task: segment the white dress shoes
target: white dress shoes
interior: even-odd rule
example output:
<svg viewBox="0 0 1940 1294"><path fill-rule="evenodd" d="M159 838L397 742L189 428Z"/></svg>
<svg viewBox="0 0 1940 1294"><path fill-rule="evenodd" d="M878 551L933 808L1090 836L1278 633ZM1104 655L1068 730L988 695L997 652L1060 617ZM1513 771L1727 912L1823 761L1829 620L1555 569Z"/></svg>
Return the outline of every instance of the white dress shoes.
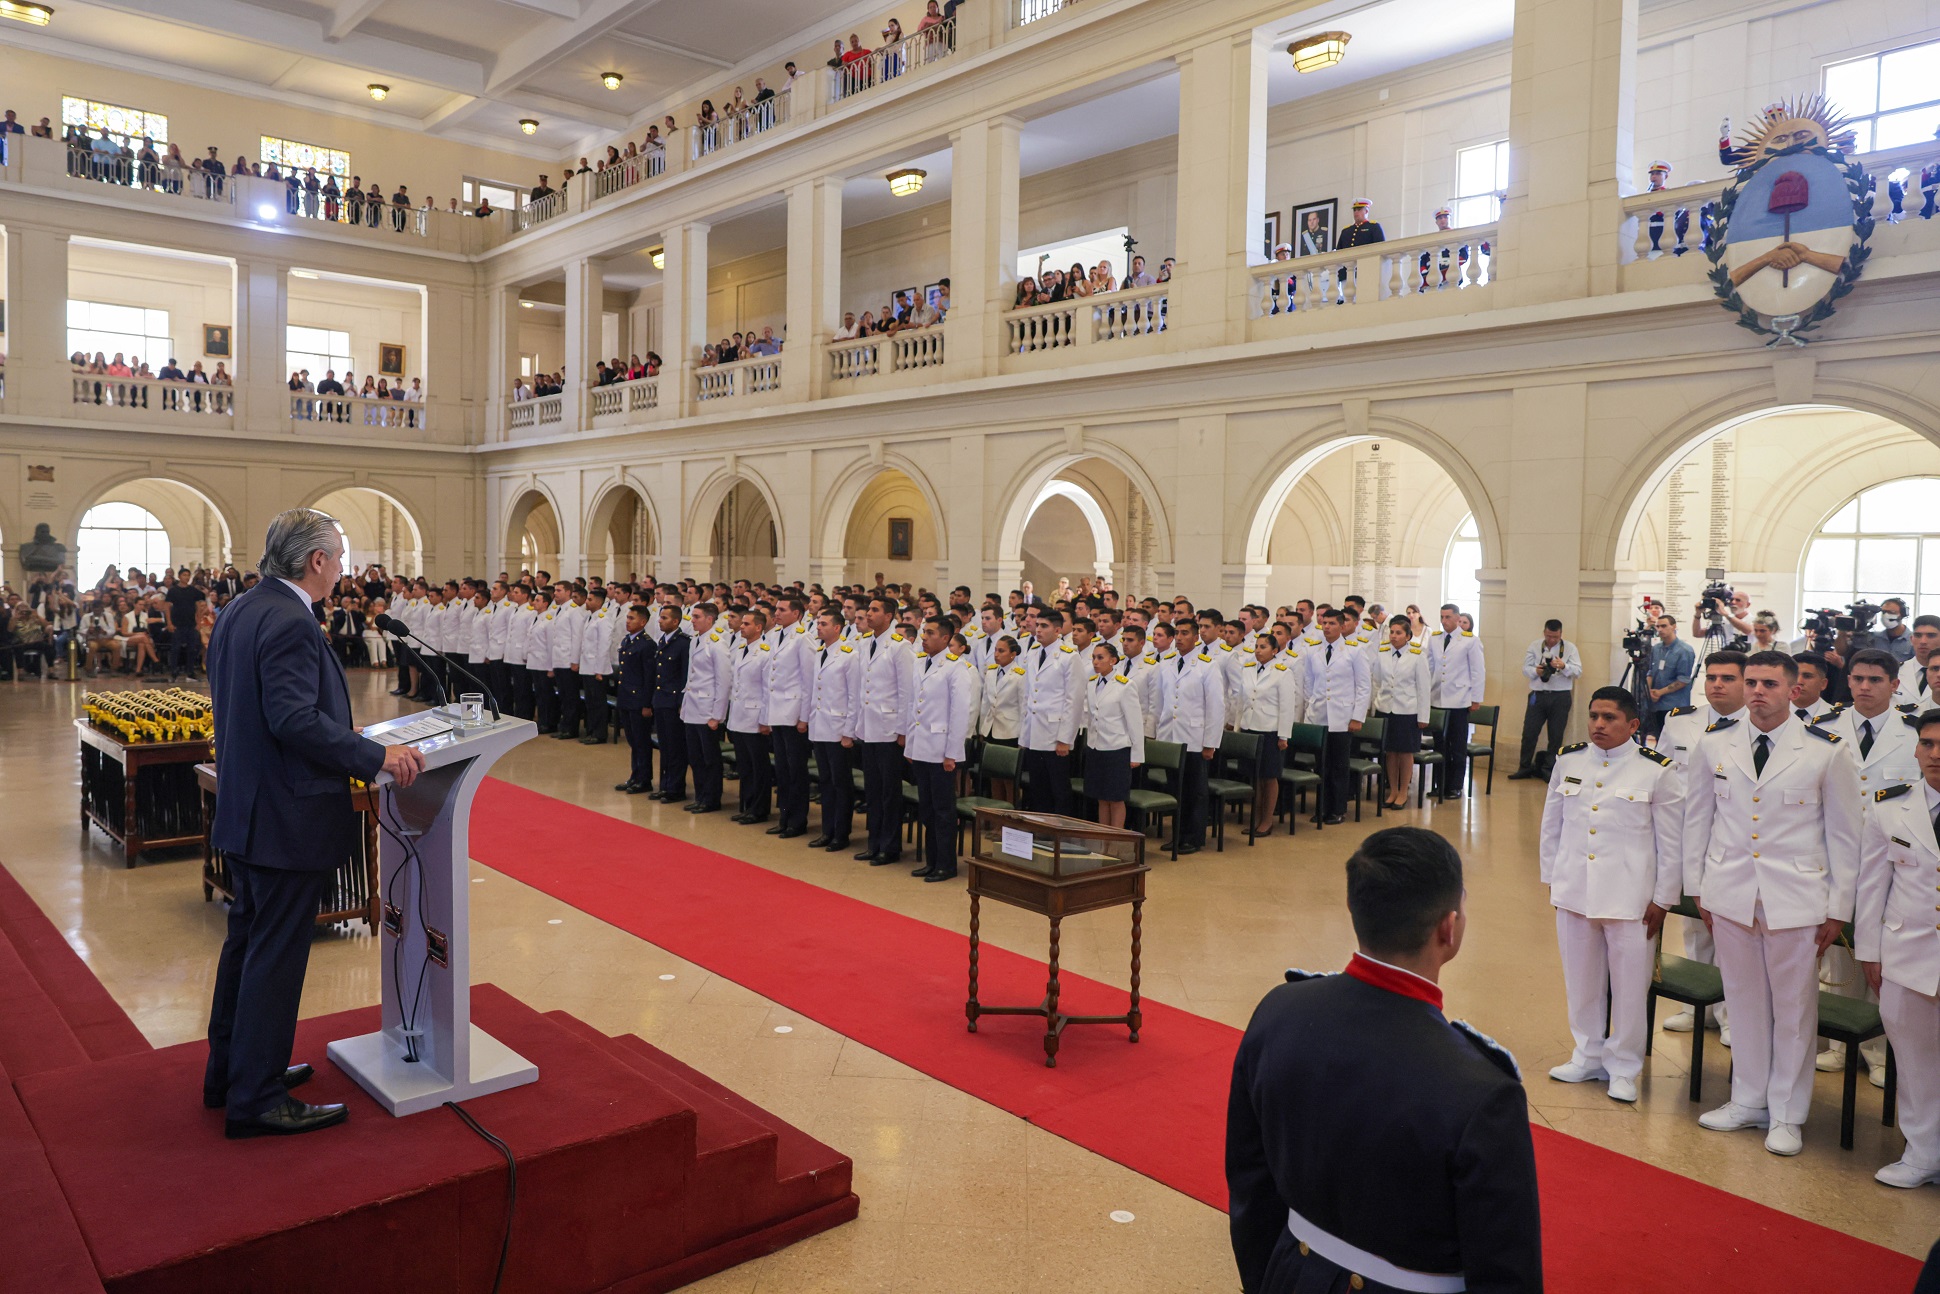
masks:
<svg viewBox="0 0 1940 1294"><path fill-rule="evenodd" d="M1771 1124L1768 1110L1742 1106L1734 1102L1730 1102L1725 1105L1700 1115L1698 1122L1704 1128L1715 1131L1731 1131L1749 1128L1766 1128Z"/></svg>
<svg viewBox="0 0 1940 1294"><path fill-rule="evenodd" d="M1572 1061L1552 1068L1548 1075L1554 1080L1569 1083L1580 1083L1608 1079L1607 1071L1601 1066L1582 1065Z"/></svg>
<svg viewBox="0 0 1940 1294"><path fill-rule="evenodd" d="M1814 1067L1817 1072L1829 1073L1842 1071L1845 1064L1845 1054L1843 1044L1833 1043L1816 1055Z"/></svg>
<svg viewBox="0 0 1940 1294"><path fill-rule="evenodd" d="M1627 1103L1634 1103L1639 1098L1636 1078L1613 1076L1609 1079L1608 1094L1611 1099Z"/></svg>
<svg viewBox="0 0 1940 1294"><path fill-rule="evenodd" d="M1803 1146L1801 1126L1783 1123L1773 1123L1770 1127L1764 1146L1771 1154L1788 1157L1799 1154Z"/></svg>
<svg viewBox="0 0 1940 1294"><path fill-rule="evenodd" d="M1940 1180L1940 1169L1921 1169L1901 1160L1882 1167L1875 1175L1876 1181L1896 1188L1911 1189Z"/></svg>
<svg viewBox="0 0 1940 1294"><path fill-rule="evenodd" d="M1691 1009L1687 1008L1670 1016L1664 1020L1662 1027L1665 1031L1682 1033L1694 1031L1695 1023L1695 1014Z"/></svg>

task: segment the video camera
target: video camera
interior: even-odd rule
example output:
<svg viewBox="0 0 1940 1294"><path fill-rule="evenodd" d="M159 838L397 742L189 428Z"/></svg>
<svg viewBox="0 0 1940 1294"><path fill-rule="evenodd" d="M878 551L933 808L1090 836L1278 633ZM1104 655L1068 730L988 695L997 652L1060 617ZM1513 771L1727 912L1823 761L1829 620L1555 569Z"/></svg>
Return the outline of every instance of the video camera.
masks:
<svg viewBox="0 0 1940 1294"><path fill-rule="evenodd" d="M1724 582L1726 572L1719 568L1710 568L1705 571L1708 582L1702 593L1696 609L1704 618L1711 630L1717 628L1724 621L1719 605L1729 606L1735 596L1735 588Z"/></svg>
<svg viewBox="0 0 1940 1294"><path fill-rule="evenodd" d="M1622 646L1633 666L1641 670L1647 667L1652 645L1657 636L1649 621L1640 617L1633 628L1622 636Z"/></svg>
<svg viewBox="0 0 1940 1294"><path fill-rule="evenodd" d="M1868 631L1882 609L1876 604L1861 602L1845 606L1846 614L1842 615L1832 608L1808 609L1801 626L1810 639L1813 650L1822 652L1830 648L1840 632L1858 633Z"/></svg>

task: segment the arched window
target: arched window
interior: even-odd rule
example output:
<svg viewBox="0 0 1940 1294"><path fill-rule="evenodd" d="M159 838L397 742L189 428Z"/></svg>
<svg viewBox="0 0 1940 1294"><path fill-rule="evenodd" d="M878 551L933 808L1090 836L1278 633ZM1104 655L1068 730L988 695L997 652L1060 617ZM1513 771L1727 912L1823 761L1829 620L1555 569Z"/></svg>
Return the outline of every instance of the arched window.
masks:
<svg viewBox="0 0 1940 1294"><path fill-rule="evenodd" d="M118 567L125 576L131 565L150 575L170 564L170 543L165 529L154 515L136 504L125 502L105 502L88 509L79 528L76 568L78 587L89 588L99 581L109 564Z"/></svg>
<svg viewBox="0 0 1940 1294"><path fill-rule="evenodd" d="M1805 608L1841 607L1859 600L1877 604L1885 597L1907 597L1915 615L1940 613L1940 478L1909 478L1872 487L1853 498L1824 522L1806 550L1801 583Z"/></svg>
<svg viewBox="0 0 1940 1294"><path fill-rule="evenodd" d="M1472 513L1464 516L1448 546L1443 572L1443 602L1452 602L1474 618L1479 630L1480 626L1479 608L1480 594L1479 570L1482 564L1482 551L1477 524ZM1434 612L1424 607L1424 613L1432 626L1436 622Z"/></svg>

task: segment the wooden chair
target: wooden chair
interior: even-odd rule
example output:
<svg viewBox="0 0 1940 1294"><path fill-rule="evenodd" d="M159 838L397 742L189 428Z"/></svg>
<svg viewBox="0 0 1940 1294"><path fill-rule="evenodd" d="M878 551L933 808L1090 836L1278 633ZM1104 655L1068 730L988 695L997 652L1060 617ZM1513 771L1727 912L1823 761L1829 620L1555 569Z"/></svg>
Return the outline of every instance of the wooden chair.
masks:
<svg viewBox="0 0 1940 1294"><path fill-rule="evenodd" d="M1360 822L1362 815L1362 799L1368 783L1371 778L1377 791L1385 791L1386 771L1381 751L1385 730L1385 718L1375 716L1364 720L1360 731L1355 734L1348 766L1349 774L1354 790L1355 821ZM1377 802L1377 819L1383 815L1385 794Z"/></svg>
<svg viewBox="0 0 1940 1294"><path fill-rule="evenodd" d="M1293 725L1286 753L1286 759L1281 778L1282 788L1280 810L1287 818L1290 837L1296 830L1295 798L1299 803L1299 813L1305 814L1308 793L1314 793L1317 805L1322 781L1319 769L1325 742L1326 730L1322 725L1300 723ZM1313 823L1318 831L1320 824L1317 814Z"/></svg>
<svg viewBox="0 0 1940 1294"><path fill-rule="evenodd" d="M1474 780L1472 775L1474 761L1485 758L1489 764L1488 782L1484 793L1492 795L1492 788L1495 748L1499 718L1499 706L1485 704L1477 707L1470 715L1470 732L1472 738L1475 728L1485 727L1489 729L1489 739L1487 743L1481 743L1471 740L1466 749L1469 760L1468 776L1465 780L1465 794L1472 795Z"/></svg>
<svg viewBox="0 0 1940 1294"><path fill-rule="evenodd" d="M1716 966L1661 952L1662 932L1660 928L1658 943L1658 969L1648 990L1646 1000L1646 1056L1653 1049L1655 1005L1660 996L1690 1007L1694 1013L1689 1100L1695 1103L1701 1099L1705 1035L1704 1018L1707 1009L1724 1002L1721 975ZM1701 920L1695 901L1685 898L1669 911L1672 915Z"/></svg>
<svg viewBox="0 0 1940 1294"><path fill-rule="evenodd" d="M1169 847L1171 859L1177 859L1177 820L1179 808L1178 789L1185 749L1180 743L1146 740L1145 747L1146 786L1139 786L1136 778L1127 799L1128 817L1135 813L1143 829L1150 830L1155 823L1161 824L1168 815L1173 819L1173 832ZM1150 782L1161 780L1165 790L1152 789Z"/></svg>
<svg viewBox="0 0 1940 1294"><path fill-rule="evenodd" d="M1222 852L1226 809L1238 805L1247 809L1247 835L1249 846L1255 844L1254 817L1251 810L1256 798L1256 786L1242 776L1213 776L1208 779L1208 795L1220 810L1214 817L1214 834L1217 852ZM1223 733L1215 764L1215 772L1241 774L1258 759L1262 743L1268 739L1257 734L1229 731Z"/></svg>
<svg viewBox="0 0 1940 1294"><path fill-rule="evenodd" d="M1845 1044L1840 1141L1842 1149L1853 1149L1858 1073L1863 1066L1859 1044L1883 1035L1884 1030L1878 1004L1821 990L1818 1001L1818 1036ZM1881 1122L1891 1127L1895 1121L1897 1077L1894 1051L1889 1044L1886 1055L1886 1074Z"/></svg>

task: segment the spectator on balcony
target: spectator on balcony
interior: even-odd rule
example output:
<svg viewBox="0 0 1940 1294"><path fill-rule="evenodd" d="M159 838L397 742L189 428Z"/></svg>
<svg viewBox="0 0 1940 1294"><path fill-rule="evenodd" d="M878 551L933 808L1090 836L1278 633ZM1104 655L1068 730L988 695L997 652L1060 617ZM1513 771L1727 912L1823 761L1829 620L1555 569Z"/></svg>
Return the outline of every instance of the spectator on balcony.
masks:
<svg viewBox="0 0 1940 1294"><path fill-rule="evenodd" d="M411 208L411 203L406 186L400 184L392 197L392 224L394 231L402 233L406 231L408 214Z"/></svg>
<svg viewBox="0 0 1940 1294"><path fill-rule="evenodd" d="M772 327L764 326L761 337L751 342L748 347L749 354L755 356L773 356L781 353L781 343L774 337Z"/></svg>
<svg viewBox="0 0 1940 1294"><path fill-rule="evenodd" d="M228 388L233 386L231 375L227 372L224 361L218 360L214 374L209 379L209 385Z"/></svg>
<svg viewBox="0 0 1940 1294"><path fill-rule="evenodd" d="M837 341L855 339L859 334L856 316L853 312L845 312L842 326L833 333L832 340Z"/></svg>
<svg viewBox="0 0 1940 1294"><path fill-rule="evenodd" d="M1064 299L1081 299L1093 295L1093 289L1090 277L1081 263L1073 263L1063 278L1065 294Z"/></svg>
<svg viewBox="0 0 1940 1294"><path fill-rule="evenodd" d="M419 378L412 378L409 391L405 391L400 387L401 399L408 404L418 405L424 403L425 395ZM416 409L406 410L407 425L414 428L420 425L420 415Z"/></svg>
<svg viewBox="0 0 1940 1294"><path fill-rule="evenodd" d="M947 277L939 279L937 299L932 303L937 313L939 323L946 319L951 305L951 280Z"/></svg>
<svg viewBox="0 0 1940 1294"><path fill-rule="evenodd" d="M1022 309L1045 303L1048 298L1041 294L1034 278L1030 276L1025 276L1019 280L1012 309Z"/></svg>
<svg viewBox="0 0 1940 1294"><path fill-rule="evenodd" d="M302 199L303 213L306 217L314 219L318 216L321 190L321 183L313 167L308 168L302 180Z"/></svg>
<svg viewBox="0 0 1940 1294"><path fill-rule="evenodd" d="M717 362L721 364L728 364L738 361L741 357L741 334L737 333L731 338L723 338L716 348Z"/></svg>
<svg viewBox="0 0 1940 1294"><path fill-rule="evenodd" d="M170 357L157 375L158 380L167 381L180 381L185 380L185 374L179 367L175 358Z"/></svg>
<svg viewBox="0 0 1940 1294"><path fill-rule="evenodd" d="M8 109L4 111L4 118L0 120L0 146L4 146L8 142L4 137L8 135L25 135L25 128L17 121L16 110ZM4 152L4 147L0 148L0 152Z"/></svg>
<svg viewBox="0 0 1940 1294"><path fill-rule="evenodd" d="M165 191L179 195L183 190L187 162L182 153L178 144L171 143L161 162L162 184Z"/></svg>
<svg viewBox="0 0 1940 1294"><path fill-rule="evenodd" d="M93 169L93 178L111 183L115 178L115 170L119 155L119 149L114 140L104 132L91 141L90 146Z"/></svg>
<svg viewBox="0 0 1940 1294"><path fill-rule="evenodd" d="M155 188L160 178L160 157L155 150L152 139L144 135L141 149L136 152L137 182L144 188Z"/></svg>
<svg viewBox="0 0 1940 1294"><path fill-rule="evenodd" d="M479 203L472 213L475 217L488 217L497 214L491 205L489 198L481 196Z"/></svg>
<svg viewBox="0 0 1940 1294"><path fill-rule="evenodd" d="M606 150L606 156L603 160L600 167L601 170L621 165L624 160L618 147L609 145ZM633 147L629 142L628 148Z"/></svg>
<svg viewBox="0 0 1940 1294"><path fill-rule="evenodd" d="M842 41L837 37L832 43L833 55L827 62L827 66L832 69L838 69L844 65L846 51Z"/></svg>
<svg viewBox="0 0 1940 1294"><path fill-rule="evenodd" d="M363 220L364 197L361 176L352 176L344 193L346 212L346 223L359 226Z"/></svg>
<svg viewBox="0 0 1940 1294"><path fill-rule="evenodd" d="M1133 256L1130 269L1122 285L1123 290L1130 290L1155 286L1155 281L1145 268L1145 259L1141 256Z"/></svg>
<svg viewBox="0 0 1940 1294"><path fill-rule="evenodd" d="M1164 284L1171 281L1176 263L1174 257L1167 257L1162 260L1156 279L1157 283Z"/></svg>
<svg viewBox="0 0 1940 1294"><path fill-rule="evenodd" d="M365 206L366 224L370 229L379 227L385 202L381 186L374 179L365 190Z"/></svg>
<svg viewBox="0 0 1940 1294"><path fill-rule="evenodd" d="M511 398L514 403L523 402L533 399L533 390L527 377L522 376L515 381Z"/></svg>
<svg viewBox="0 0 1940 1294"><path fill-rule="evenodd" d="M248 176L258 172L253 172L251 164L246 157L238 155L230 174L237 177Z"/></svg>
<svg viewBox="0 0 1940 1294"><path fill-rule="evenodd" d="M290 215L295 216L301 214L302 198L302 183L300 177L293 171L284 177L286 211Z"/></svg>
<svg viewBox="0 0 1940 1294"><path fill-rule="evenodd" d="M703 368L717 366L720 362L716 348L712 344L704 346L698 366Z"/></svg>
<svg viewBox="0 0 1940 1294"><path fill-rule="evenodd" d="M341 422L348 420L347 407L343 398L346 394L343 383L337 380L333 370L326 370L325 377L316 384L315 391L319 397L318 406L322 419Z"/></svg>
<svg viewBox="0 0 1940 1294"><path fill-rule="evenodd" d="M203 192L205 196L212 199L221 197L224 191L223 181L228 173L220 159L217 146L209 146L207 150L208 156L201 160L199 168L202 173Z"/></svg>
<svg viewBox="0 0 1940 1294"><path fill-rule="evenodd" d="M649 377L657 377L660 373L663 362L660 356L655 352L649 351L647 355L644 376Z"/></svg>
<svg viewBox="0 0 1940 1294"><path fill-rule="evenodd" d="M541 174L537 184L530 190L529 203L537 203L546 198L550 197L555 191L549 184L547 175Z"/></svg>
<svg viewBox="0 0 1940 1294"><path fill-rule="evenodd" d="M791 91L796 80L803 74L794 61L790 60L785 63L784 68L786 83L784 88Z"/></svg>
<svg viewBox="0 0 1940 1294"><path fill-rule="evenodd" d="M853 32L849 38L849 45L841 54L842 65L850 71L847 78L849 91L864 87L871 83L869 57L873 51L861 46L859 34Z"/></svg>
<svg viewBox="0 0 1940 1294"><path fill-rule="evenodd" d="M1114 273L1109 260L1101 260L1093 270L1091 276L1091 287L1092 295L1106 294L1115 291L1117 285Z"/></svg>
<svg viewBox="0 0 1940 1294"><path fill-rule="evenodd" d="M940 8L939 0L928 0L926 12L923 18L919 21L918 30L919 34L943 23L945 20Z"/></svg>
<svg viewBox="0 0 1940 1294"><path fill-rule="evenodd" d="M904 328L917 329L933 326L941 321L941 316L925 297L919 294L917 300L911 305L904 319Z"/></svg>
<svg viewBox="0 0 1940 1294"><path fill-rule="evenodd" d="M756 92L752 101L755 106L772 100L775 96L775 91L767 86L763 78L756 76L755 81Z"/></svg>
<svg viewBox="0 0 1940 1294"><path fill-rule="evenodd" d="M328 221L335 223L341 221L343 192L334 174L329 174L324 177L322 191L324 218Z"/></svg>
<svg viewBox="0 0 1940 1294"><path fill-rule="evenodd" d="M108 363L105 370L108 376L113 377L127 378L132 376L132 371L128 365L122 352L117 352L112 361Z"/></svg>
<svg viewBox="0 0 1940 1294"><path fill-rule="evenodd" d="M453 215L463 215L458 198L454 197L448 200L448 206L445 213Z"/></svg>

